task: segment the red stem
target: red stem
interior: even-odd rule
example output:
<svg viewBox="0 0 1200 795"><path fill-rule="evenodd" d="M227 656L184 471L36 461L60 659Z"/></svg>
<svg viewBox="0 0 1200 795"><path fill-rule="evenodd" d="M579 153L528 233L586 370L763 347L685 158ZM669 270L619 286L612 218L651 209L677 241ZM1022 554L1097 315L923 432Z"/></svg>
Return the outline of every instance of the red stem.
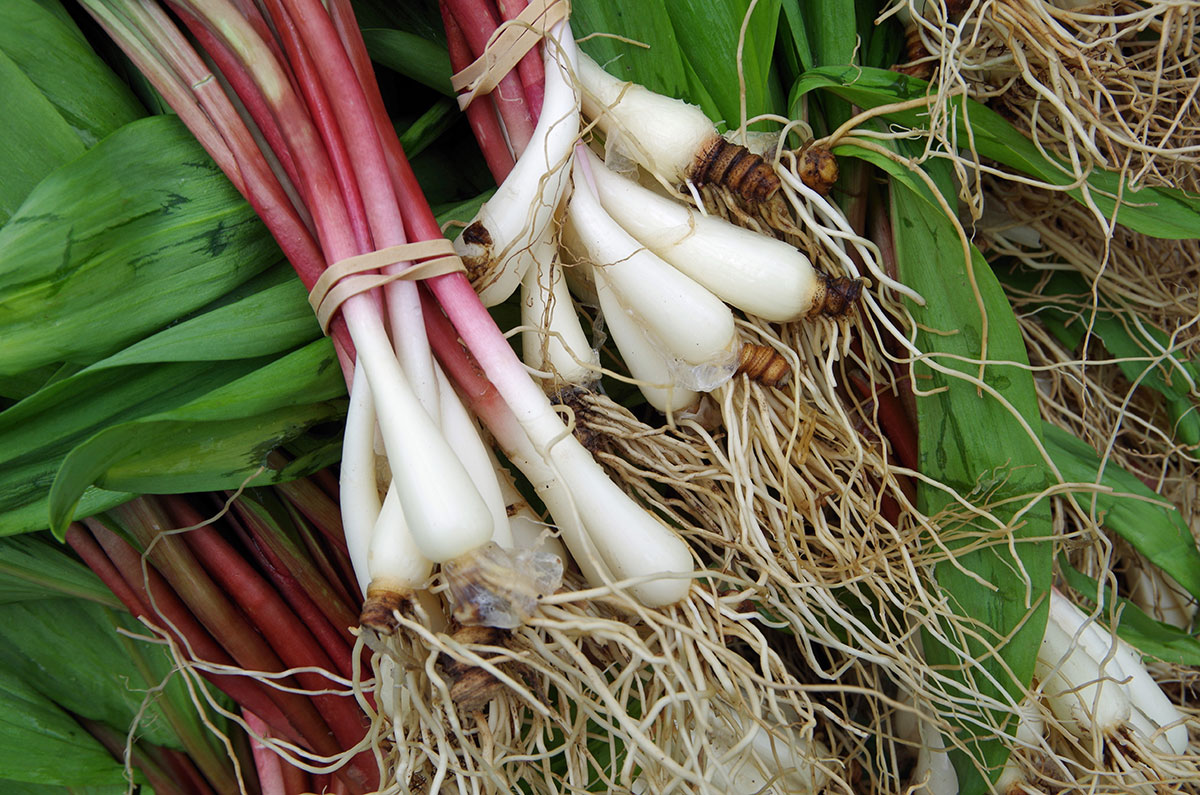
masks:
<svg viewBox="0 0 1200 795"><path fill-rule="evenodd" d="M319 787L317 785L316 777L310 777L307 771L284 762L281 766L283 778L285 795L290 795L294 793L325 792L330 776L320 776L326 783ZM335 779L339 784L341 780Z"/></svg>
<svg viewBox="0 0 1200 795"><path fill-rule="evenodd" d="M352 225L355 240L361 252L371 251L373 246L362 195L356 182L343 131L339 128L327 94L295 22L279 0L263 0L283 42L288 57L280 62L282 66L290 65L297 75L299 91L324 144Z"/></svg>
<svg viewBox="0 0 1200 795"><path fill-rule="evenodd" d="M509 148L492 103L478 100L468 105L465 112L480 149L497 185L501 184L514 167L515 161ZM447 38L451 67L455 73L470 65L473 59L465 37L444 1L440 6Z"/></svg>
<svg viewBox="0 0 1200 795"><path fill-rule="evenodd" d="M361 605L363 596L359 593L357 580L344 543L336 546L323 545L309 526L309 522L294 505L289 503L287 509L295 522L301 541L309 556L314 562L326 583L335 591L341 604L346 605Z"/></svg>
<svg viewBox="0 0 1200 795"><path fill-rule="evenodd" d="M186 754L164 747L161 752L167 765L171 770L177 783L182 784L184 791L196 795L211 795L213 791L210 785Z"/></svg>
<svg viewBox="0 0 1200 795"><path fill-rule="evenodd" d="M361 191L368 221L377 249L407 242L383 151L370 106L345 48L330 17L320 0L281 0L298 22L297 32L307 51L322 66L315 74L327 93L330 109L345 143L348 164ZM278 0L267 0L273 4Z"/></svg>
<svg viewBox="0 0 1200 795"><path fill-rule="evenodd" d="M149 556L202 625L217 638L239 667L250 670L278 672L286 667L276 653L258 633L239 608L230 601L192 554L184 540L176 535L161 535L175 526L159 507L144 497L113 510L118 517L126 519L125 525L146 548L158 538ZM266 691L292 724L300 730L308 745L319 754L333 756L340 752L341 746L311 700L299 694L268 687ZM270 713L247 704L266 720ZM295 681L286 678L281 684L295 686Z"/></svg>
<svg viewBox="0 0 1200 795"><path fill-rule="evenodd" d="M237 59L228 48L191 14L179 14L200 45L214 62L224 79L229 83L263 136L268 146L278 160L291 183L301 190L297 168L290 152L284 142L282 134L260 92L243 70L237 68Z"/></svg>
<svg viewBox="0 0 1200 795"><path fill-rule="evenodd" d="M524 91L532 121L536 126L544 101L545 87L545 75L543 62L539 52L543 45L539 44L524 56L518 64L518 72ZM509 21L516 19L528 6L528 0L497 0L498 9L504 20Z"/></svg>
<svg viewBox="0 0 1200 795"><path fill-rule="evenodd" d="M336 667L327 653L282 599L211 525L193 529L183 534L183 539L209 572L227 592L234 595L249 619L287 666L294 668L314 666L331 671ZM342 747L352 747L362 739L365 728L362 717L352 700L329 694L314 693L311 697L317 705ZM184 526L192 527L205 519L181 498L163 498L174 520ZM297 672L294 678L311 691L327 690L331 684L326 678L311 672ZM356 757L358 772L375 771L365 752ZM377 782L373 779L364 783L372 786Z"/></svg>
<svg viewBox="0 0 1200 795"><path fill-rule="evenodd" d="M87 523L125 582L136 593L138 610L127 604L136 618L145 618L169 631L179 643L185 640L196 660L220 665L235 666L236 662L212 636L199 623L153 566L148 566L143 577L140 553L114 532L93 519L87 519ZM245 677L204 673L205 677L238 703L255 711L270 721L277 733L293 741L303 742L303 737L276 702L278 692ZM151 600L144 584L148 580L157 613L150 613ZM320 733L328 737L328 730L321 724ZM301 716L296 725L304 724Z"/></svg>
<svg viewBox="0 0 1200 795"><path fill-rule="evenodd" d="M311 631L321 647L326 650L338 673L347 678L352 678L350 627L358 623L352 618L337 623L346 625L340 630L316 604L296 578L291 573L269 543L261 537L274 531L251 512L237 504L238 516L228 516L229 520L262 570L300 620L301 624ZM337 613L336 604L331 612Z"/></svg>
<svg viewBox="0 0 1200 795"><path fill-rule="evenodd" d="M526 99L525 91L517 74L511 72L503 77L492 94L513 150L519 156L531 140L534 124ZM446 3L458 24L475 58L482 55L490 38L498 26L498 20L484 0L441 0Z"/></svg>
<svg viewBox="0 0 1200 795"><path fill-rule="evenodd" d="M148 610L146 606L132 588L121 575L108 557L85 527L78 523L72 523L65 534L65 540L86 564L121 602L130 613L137 618L147 614Z"/></svg>
<svg viewBox="0 0 1200 795"><path fill-rule="evenodd" d="M331 471L326 469L307 477L276 485L272 488L284 497L285 501L298 509L313 525L327 541L336 547L345 547L345 539L340 510L335 497L332 497L324 490L333 484L336 493L336 479Z"/></svg>

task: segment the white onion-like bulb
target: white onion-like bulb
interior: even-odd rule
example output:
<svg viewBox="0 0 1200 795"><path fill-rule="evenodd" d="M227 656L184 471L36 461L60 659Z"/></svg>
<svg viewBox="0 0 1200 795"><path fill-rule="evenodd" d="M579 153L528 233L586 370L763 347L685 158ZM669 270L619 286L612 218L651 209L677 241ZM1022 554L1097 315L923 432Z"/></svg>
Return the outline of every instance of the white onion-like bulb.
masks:
<svg viewBox="0 0 1200 795"><path fill-rule="evenodd" d="M576 172L576 190L568 207L569 222L595 268L603 271L624 306L635 315L647 333L675 358L694 366L725 366L734 364L738 343L732 312L727 305L698 283L665 262L625 232L603 209L577 167Z"/></svg>
<svg viewBox="0 0 1200 795"><path fill-rule="evenodd" d="M481 260L488 261L488 271L476 283L481 300L487 307L503 302L515 291L526 271L535 264L535 244L552 236L551 222L567 185L573 158L573 148L579 132L580 96L568 72L578 52L568 26L563 22L554 32L555 40L544 45L545 85L544 104L531 140L494 196L483 205L473 221L455 242L455 251L469 263ZM477 242L482 238L479 228L486 231L487 243Z"/></svg>
<svg viewBox="0 0 1200 795"><path fill-rule="evenodd" d="M769 321L782 322L798 319L811 311L821 288L817 274L806 255L784 242L737 226L717 217L704 215L691 208L648 189L611 171L594 155L588 152L601 205L620 226L641 244L733 306Z"/></svg>

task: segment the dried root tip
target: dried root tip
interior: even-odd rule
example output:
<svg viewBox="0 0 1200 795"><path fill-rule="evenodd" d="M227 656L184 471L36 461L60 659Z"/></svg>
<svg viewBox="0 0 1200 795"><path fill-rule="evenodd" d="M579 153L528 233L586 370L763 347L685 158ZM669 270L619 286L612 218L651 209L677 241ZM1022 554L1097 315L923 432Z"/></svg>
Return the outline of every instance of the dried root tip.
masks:
<svg viewBox="0 0 1200 795"><path fill-rule="evenodd" d="M809 316L820 315L836 318L844 316L856 303L860 296L864 282L860 279L845 277L833 277L819 271L820 283Z"/></svg>
<svg viewBox="0 0 1200 795"><path fill-rule="evenodd" d="M454 659L443 653L439 660L442 670L451 681L450 694L452 700L464 715L480 711L503 691L505 685L486 669L471 665ZM452 635L453 639L459 643L466 645L506 646L509 633L499 629L481 626L464 626Z"/></svg>
<svg viewBox="0 0 1200 795"><path fill-rule="evenodd" d="M739 360L735 375L744 375L766 387L779 388L787 384L791 374L790 367L786 359L771 347L749 343L744 343L739 353Z"/></svg>
<svg viewBox="0 0 1200 795"><path fill-rule="evenodd" d="M823 196L828 194L839 177L839 170L836 158L828 149L821 147L810 147L799 154L799 176L803 183Z"/></svg>
<svg viewBox="0 0 1200 795"><path fill-rule="evenodd" d="M373 585L368 587L368 593L360 614L360 625L370 629L383 636L391 636L396 630L398 626L393 612L411 612L412 591L399 591Z"/></svg>
<svg viewBox="0 0 1200 795"><path fill-rule="evenodd" d="M770 165L741 145L731 143L719 136L715 136L701 150L691 168L688 176L699 185L714 184L724 188L750 203L761 203L773 196L780 188L780 180Z"/></svg>
<svg viewBox="0 0 1200 795"><path fill-rule="evenodd" d="M467 270L467 277L478 290L480 286L480 282L484 281L494 264L492 250L494 246L492 236L485 226L479 221L475 221L464 229L459 239L461 258Z"/></svg>

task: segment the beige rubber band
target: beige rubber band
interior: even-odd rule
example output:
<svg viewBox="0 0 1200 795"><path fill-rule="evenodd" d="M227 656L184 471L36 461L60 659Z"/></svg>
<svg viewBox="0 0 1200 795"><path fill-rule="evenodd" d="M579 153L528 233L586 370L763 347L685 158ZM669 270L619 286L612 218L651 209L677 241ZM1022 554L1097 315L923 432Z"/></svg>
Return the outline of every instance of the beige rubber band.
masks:
<svg viewBox="0 0 1200 795"><path fill-rule="evenodd" d="M449 240L443 238L399 245L343 259L329 266L314 285L309 294L309 301L324 333L328 334L331 319L344 302L353 296L396 281L404 280L415 281L457 272L465 272L465 268ZM401 263L420 260L404 270L393 274L370 274L366 273Z"/></svg>
<svg viewBox="0 0 1200 795"><path fill-rule="evenodd" d="M465 109L477 96L491 92L499 83L533 47L546 36L549 30L569 15L569 2L565 0L533 0L516 18L501 25L479 58L451 78L451 84L455 91L460 92L458 98L460 109Z"/></svg>

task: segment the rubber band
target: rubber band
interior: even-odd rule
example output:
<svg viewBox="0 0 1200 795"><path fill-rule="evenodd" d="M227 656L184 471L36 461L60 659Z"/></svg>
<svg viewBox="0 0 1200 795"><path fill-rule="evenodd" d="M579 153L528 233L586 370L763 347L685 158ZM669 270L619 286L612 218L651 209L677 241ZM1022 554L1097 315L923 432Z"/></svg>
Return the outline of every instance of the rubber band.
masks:
<svg viewBox="0 0 1200 795"><path fill-rule="evenodd" d="M315 313L323 332L328 335L330 322L343 303L353 296L396 281L416 281L467 270L454 250L452 242L442 238L398 245L340 260L326 269L310 291L308 300ZM368 273L404 262L414 262L411 266L400 272L390 274Z"/></svg>
<svg viewBox="0 0 1200 795"><path fill-rule="evenodd" d="M465 109L477 96L491 92L514 67L528 53L546 36L548 31L569 15L569 2L565 0L533 0L517 17L500 25L480 57L451 77L451 85L458 94L459 109Z"/></svg>

